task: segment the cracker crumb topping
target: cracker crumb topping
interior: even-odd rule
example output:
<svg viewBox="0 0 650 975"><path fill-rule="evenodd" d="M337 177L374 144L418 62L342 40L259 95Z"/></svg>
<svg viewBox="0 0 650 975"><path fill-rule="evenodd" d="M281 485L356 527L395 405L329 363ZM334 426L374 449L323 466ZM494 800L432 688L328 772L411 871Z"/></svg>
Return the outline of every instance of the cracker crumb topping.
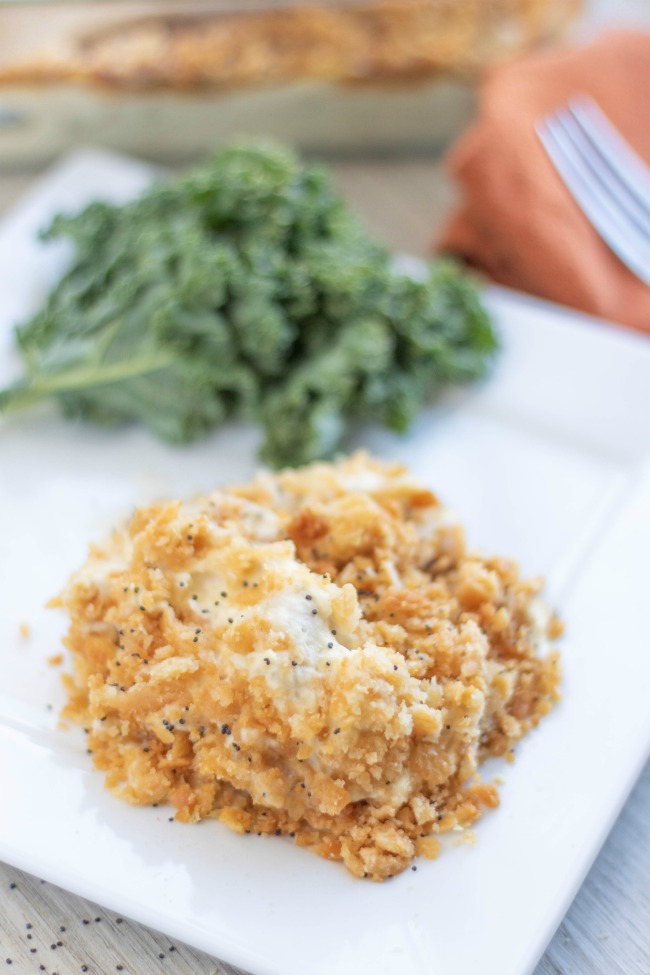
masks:
<svg viewBox="0 0 650 975"><path fill-rule="evenodd" d="M63 714L88 728L87 745L110 790L131 803L155 805L169 801L183 823L213 817L239 833L286 834L325 858L342 861L353 875L380 881L406 869L418 853L433 860L440 851L438 834L471 824L499 802L496 786L479 780L477 766L488 756L511 756L515 744L558 700L558 652L538 653L560 633L561 625L539 599L541 580L523 580L511 559L481 557L468 551L458 519L402 467L383 464L360 454L337 462L259 476L249 484L185 502L175 501L137 510L129 524L95 547L58 600L72 620L66 640L75 672L65 677L69 700Z"/></svg>

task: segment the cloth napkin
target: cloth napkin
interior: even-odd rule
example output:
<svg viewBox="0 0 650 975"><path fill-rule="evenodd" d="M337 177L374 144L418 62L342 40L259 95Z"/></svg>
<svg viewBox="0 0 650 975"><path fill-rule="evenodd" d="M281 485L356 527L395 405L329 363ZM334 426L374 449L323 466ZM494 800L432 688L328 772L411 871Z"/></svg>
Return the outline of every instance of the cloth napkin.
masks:
<svg viewBox="0 0 650 975"><path fill-rule="evenodd" d="M605 35L586 47L531 56L492 71L481 88L477 118L447 156L447 167L459 185L463 201L435 244L437 250L457 255L498 282L612 320L650 334L650 288L634 276L600 238L561 181L536 134L534 123L578 93L590 95L642 158L650 165L650 33L619 32Z"/></svg>

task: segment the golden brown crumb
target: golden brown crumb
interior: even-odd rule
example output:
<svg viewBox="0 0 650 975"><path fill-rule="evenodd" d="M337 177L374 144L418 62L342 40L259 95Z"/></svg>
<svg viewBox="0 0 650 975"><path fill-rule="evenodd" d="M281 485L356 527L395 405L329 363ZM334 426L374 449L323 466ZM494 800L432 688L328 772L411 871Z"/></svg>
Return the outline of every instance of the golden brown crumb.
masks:
<svg viewBox="0 0 650 975"><path fill-rule="evenodd" d="M63 653L58 653L53 655L48 658L48 664L52 666L60 666L63 662Z"/></svg>
<svg viewBox="0 0 650 975"><path fill-rule="evenodd" d="M27 639L31 636L31 630L30 625L24 622L19 625L19 632L22 638Z"/></svg>
<svg viewBox="0 0 650 975"><path fill-rule="evenodd" d="M470 845L471 846L476 845L477 841L476 833L470 829L461 829L455 830L459 834L453 841L454 846Z"/></svg>
<svg viewBox="0 0 650 975"><path fill-rule="evenodd" d="M476 778L477 763L491 755L511 756L514 744L554 706L559 680L557 653L536 654L557 625L538 598L540 580L522 580L513 561L468 554L458 520L404 470L357 455L344 461L260 476L248 485L188 502L169 502L138 510L129 524L92 550L86 565L72 578L60 601L72 618L67 640L76 671L65 679L70 701L64 713L89 728L88 744L97 767L105 771L108 788L132 803L173 803L178 819L189 823L211 815L238 832L285 833L322 856L343 862L354 875L380 880L406 869L416 855L437 856L436 834L474 823L484 809L498 805L497 788Z"/></svg>

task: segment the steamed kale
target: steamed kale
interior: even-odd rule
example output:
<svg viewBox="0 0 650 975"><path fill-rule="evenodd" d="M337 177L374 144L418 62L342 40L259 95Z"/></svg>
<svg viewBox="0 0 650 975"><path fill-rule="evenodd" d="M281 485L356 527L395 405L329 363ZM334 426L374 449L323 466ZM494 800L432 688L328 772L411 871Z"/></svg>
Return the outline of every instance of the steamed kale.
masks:
<svg viewBox="0 0 650 975"><path fill-rule="evenodd" d="M74 217L56 216L44 238L69 237L76 253L70 268L51 293L41 311L15 331L25 365L25 378L0 394L0 409L10 411L53 396L67 415L109 425L138 420L163 439L177 444L195 439L231 415L255 418L265 429L262 457L272 465L297 464L332 455L341 447L349 421L370 418L403 432L426 400L444 383L471 380L486 372L497 342L474 284L450 262L437 262L421 282L394 270L389 253L365 233L322 169L302 162L290 151L272 146L233 145L220 151L209 163L172 182L155 186L124 207L95 202Z"/></svg>

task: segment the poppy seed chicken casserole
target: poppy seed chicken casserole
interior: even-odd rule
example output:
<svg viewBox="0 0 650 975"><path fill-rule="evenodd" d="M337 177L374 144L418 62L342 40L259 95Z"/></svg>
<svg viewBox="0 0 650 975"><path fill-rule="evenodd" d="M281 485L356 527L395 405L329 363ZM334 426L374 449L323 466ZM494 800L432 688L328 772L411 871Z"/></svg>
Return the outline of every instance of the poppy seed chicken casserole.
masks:
<svg viewBox="0 0 650 975"><path fill-rule="evenodd" d="M69 611L71 623L66 642L74 661L74 676L65 678L70 698L64 714L84 724L95 765L106 772L107 786L132 804L173 803L178 821L189 822L212 816L239 832L284 833L322 856L343 862L354 875L381 880L404 870L419 853L433 858L439 849L435 834L476 821L483 808L498 805L496 787L478 780L477 765L490 755L504 755L556 702L559 677L557 652L538 657L540 646L559 634L560 625L539 599L540 581L523 581L512 561L469 554L459 521L401 467L385 465L360 454L338 462L259 476L249 484L186 502L176 501L138 510L128 525L97 546L56 603Z"/></svg>

